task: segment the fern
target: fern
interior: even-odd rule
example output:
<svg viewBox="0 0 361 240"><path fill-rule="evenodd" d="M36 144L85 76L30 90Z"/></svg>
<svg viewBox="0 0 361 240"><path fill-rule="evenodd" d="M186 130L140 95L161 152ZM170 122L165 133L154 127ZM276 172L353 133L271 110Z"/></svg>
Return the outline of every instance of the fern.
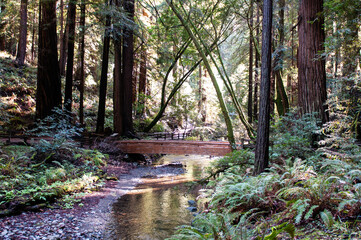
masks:
<svg viewBox="0 0 361 240"><path fill-rule="evenodd" d="M334 219L331 212L329 210L325 209L324 211L320 212L320 216L322 221L325 225L327 228L331 228L332 227L334 223Z"/></svg>

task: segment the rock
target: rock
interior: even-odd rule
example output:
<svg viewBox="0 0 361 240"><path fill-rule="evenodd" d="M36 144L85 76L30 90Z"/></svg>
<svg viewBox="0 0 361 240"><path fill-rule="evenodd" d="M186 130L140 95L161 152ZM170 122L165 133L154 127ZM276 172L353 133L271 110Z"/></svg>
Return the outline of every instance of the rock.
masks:
<svg viewBox="0 0 361 240"><path fill-rule="evenodd" d="M189 206L193 207L196 206L196 201L192 200L188 200L188 202Z"/></svg>
<svg viewBox="0 0 361 240"><path fill-rule="evenodd" d="M187 207L186 209L190 211L191 212L196 212L197 210L197 208L195 207Z"/></svg>

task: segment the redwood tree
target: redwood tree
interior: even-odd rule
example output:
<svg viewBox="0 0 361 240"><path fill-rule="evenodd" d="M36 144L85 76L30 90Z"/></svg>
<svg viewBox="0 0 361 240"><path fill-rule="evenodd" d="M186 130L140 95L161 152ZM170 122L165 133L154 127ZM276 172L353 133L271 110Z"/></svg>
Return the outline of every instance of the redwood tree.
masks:
<svg viewBox="0 0 361 240"><path fill-rule="evenodd" d="M104 132L105 112L106 100L107 84L107 80L108 66L109 58L110 38L109 29L111 25L111 19L110 14L106 16L105 28L106 28L104 33L103 42L102 64L100 81L99 88L99 99L98 112L96 130L97 133L101 133ZM112 0L109 0L109 4L107 0L106 0L106 4L110 5L111 7L112 3Z"/></svg>
<svg viewBox="0 0 361 240"><path fill-rule="evenodd" d="M69 27L68 38L68 52L67 63L66 76L65 93L64 104L65 108L69 111L71 111L72 103L72 98L73 76L73 72L74 56L74 52L75 30L76 8L76 0L71 0L69 1L68 12L68 18L67 23Z"/></svg>
<svg viewBox="0 0 361 240"><path fill-rule="evenodd" d="M21 0L20 19L20 30L19 37L17 54L16 59L17 64L20 66L24 65L25 58L26 54L27 34L27 11L28 1L26 0Z"/></svg>
<svg viewBox="0 0 361 240"><path fill-rule="evenodd" d="M324 22L324 18L322 14L323 8L323 0L301 0L299 6L299 28L298 32L299 38L298 63L298 103L301 113L308 113L317 112L323 123L328 121L327 107L325 104L327 98L326 87L326 82L325 59L318 54L325 52L324 51L325 32L323 28Z"/></svg>
<svg viewBox="0 0 361 240"><path fill-rule="evenodd" d="M272 19L272 12L273 4L272 0L264 0L263 7L263 20L262 27L263 25L262 36L262 46L261 75L260 96L260 100L259 113L257 135L255 155L255 161L254 174L259 174L265 170L268 166L269 158L269 137L270 115L270 86L271 64L271 41Z"/></svg>
<svg viewBox="0 0 361 240"><path fill-rule="evenodd" d="M37 86L36 101L36 118L43 118L51 114L51 110L55 107L61 107L61 85L58 61L57 50L56 18L56 0L40 0L39 9L39 35L38 58Z"/></svg>

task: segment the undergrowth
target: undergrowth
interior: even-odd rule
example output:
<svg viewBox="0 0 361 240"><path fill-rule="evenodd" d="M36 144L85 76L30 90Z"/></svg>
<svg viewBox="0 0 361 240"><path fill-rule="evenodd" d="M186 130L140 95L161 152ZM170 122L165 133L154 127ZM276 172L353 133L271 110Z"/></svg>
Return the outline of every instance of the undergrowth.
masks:
<svg viewBox="0 0 361 240"><path fill-rule="evenodd" d="M357 238L361 236L361 226L358 219L361 214L361 181L360 148L344 127L346 124L329 123L321 128L314 115L307 115L300 119L294 114L289 114L273 124L272 146L270 150L271 156L271 167L265 172L257 176L252 176L254 156L250 150L240 150L215 162L209 172L208 185L198 198L198 205L202 210L194 219L191 226L182 226L171 239L302 239ZM336 121L347 121L347 119L339 119Z"/></svg>

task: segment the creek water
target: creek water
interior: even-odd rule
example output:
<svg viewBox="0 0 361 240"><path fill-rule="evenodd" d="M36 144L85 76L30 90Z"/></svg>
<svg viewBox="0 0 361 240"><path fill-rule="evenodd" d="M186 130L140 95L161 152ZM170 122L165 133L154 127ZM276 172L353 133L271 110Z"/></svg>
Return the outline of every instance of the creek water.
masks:
<svg viewBox="0 0 361 240"><path fill-rule="evenodd" d="M172 235L178 226L188 224L191 222L194 212L192 212L186 207L190 207L189 200L196 200L197 192L196 190L191 191L188 183L204 174L204 170L210 163L214 159L207 156L200 156L168 155L161 158L152 166L144 167L143 172L142 183L125 195L120 198L113 206L110 227L113 239L125 239L127 240L140 239L162 240ZM184 173L180 174L183 170L179 168L173 167L174 170L168 168L164 169L156 167L158 166L176 162L182 163L185 168Z"/></svg>

